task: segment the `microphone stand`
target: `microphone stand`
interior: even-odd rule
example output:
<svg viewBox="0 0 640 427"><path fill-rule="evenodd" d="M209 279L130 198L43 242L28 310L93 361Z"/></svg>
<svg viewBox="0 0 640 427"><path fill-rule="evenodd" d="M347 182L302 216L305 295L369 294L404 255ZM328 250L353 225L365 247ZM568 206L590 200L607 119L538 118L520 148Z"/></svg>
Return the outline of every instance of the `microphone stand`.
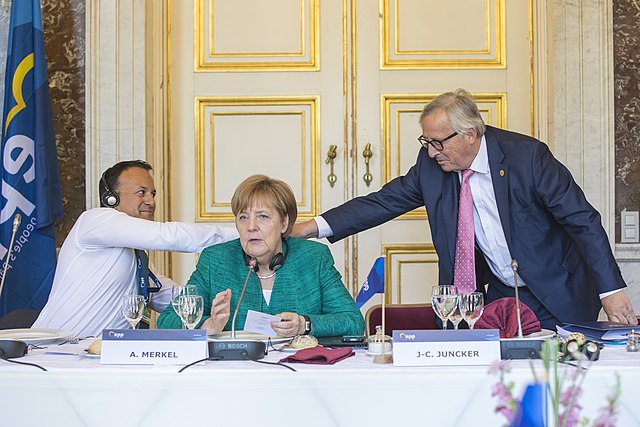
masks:
<svg viewBox="0 0 640 427"><path fill-rule="evenodd" d="M516 304L516 312L518 327L518 339L501 340L500 343L501 359L535 359L540 358L540 353L543 341L543 339L530 339L524 340L523 337L520 304L518 286L518 278L517 276L518 264L516 260L512 260L511 265L514 275L515 294Z"/></svg>
<svg viewBox="0 0 640 427"><path fill-rule="evenodd" d="M257 265L257 259L252 257L248 264L248 271L232 320L232 326L230 339L213 339L208 342L209 356L209 360L251 360L255 361L264 358L267 352L266 345L263 341L254 339L237 339L235 327L236 320L238 313L251 273Z"/></svg>
<svg viewBox="0 0 640 427"><path fill-rule="evenodd" d="M13 224L12 233L10 242L4 266L2 278L0 281L0 296L1 296L8 266L8 263L12 253L13 245L17 231L21 222L21 214L17 213L14 217Z"/></svg>
<svg viewBox="0 0 640 427"><path fill-rule="evenodd" d="M514 275L515 294L516 304L516 310L518 329L518 338L521 339L523 338L522 326L521 321L521 316L519 296L518 289L518 281L517 274L518 264L515 259L511 261L511 265Z"/></svg>
<svg viewBox="0 0 640 427"><path fill-rule="evenodd" d="M235 327L236 323L236 319L240 306L244 294L247 287L248 281L251 273L254 269L257 263L257 259L252 257L249 262L248 268L248 272L239 298L234 314L232 321L232 325L231 336L232 339L236 339L236 332Z"/></svg>
<svg viewBox="0 0 640 427"><path fill-rule="evenodd" d="M29 346L24 341L9 339L4 340L0 340L0 358L11 362L24 364L26 362L20 362L9 360L13 358L18 358L27 355ZM12 253L13 245L17 231L21 222L21 214L17 212L14 217L10 242L4 265L3 274L0 283L0 296L1 296L3 287L5 280L8 267L8 263ZM46 371L47 370L39 366L37 366L41 369Z"/></svg>

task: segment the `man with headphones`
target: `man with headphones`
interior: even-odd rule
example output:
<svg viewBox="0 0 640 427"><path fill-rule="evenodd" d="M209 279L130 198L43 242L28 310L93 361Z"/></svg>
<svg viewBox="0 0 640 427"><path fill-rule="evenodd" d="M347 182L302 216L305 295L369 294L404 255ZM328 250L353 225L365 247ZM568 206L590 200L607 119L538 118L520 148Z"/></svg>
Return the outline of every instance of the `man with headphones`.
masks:
<svg viewBox="0 0 640 427"><path fill-rule="evenodd" d="M78 337L99 336L104 328L129 328L128 324L120 312L123 295L139 293L147 296L156 291L150 301L150 307L160 312L170 303L171 287L176 283L165 277L156 277L148 268L146 250L163 250L183 252L199 252L211 245L237 238L237 231L232 228L224 228L213 224L167 223L153 222L156 191L151 173L152 165L140 160L120 162L105 171L101 178L99 186L101 207L86 211L79 217L60 250L52 289L47 303L34 324L33 328L53 328L73 331Z"/></svg>

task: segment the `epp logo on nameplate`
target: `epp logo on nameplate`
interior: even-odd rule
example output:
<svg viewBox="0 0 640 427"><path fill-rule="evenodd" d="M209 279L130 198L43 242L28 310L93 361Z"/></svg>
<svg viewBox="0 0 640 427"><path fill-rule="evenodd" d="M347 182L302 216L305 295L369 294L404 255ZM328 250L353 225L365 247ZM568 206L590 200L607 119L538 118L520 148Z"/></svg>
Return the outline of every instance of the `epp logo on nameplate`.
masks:
<svg viewBox="0 0 640 427"><path fill-rule="evenodd" d="M393 331L393 358L394 366L433 366L456 365L489 365L494 361L500 359L500 348L499 331L495 329L487 329L485 330L415 330Z"/></svg>
<svg viewBox="0 0 640 427"><path fill-rule="evenodd" d="M102 334L101 364L128 364L149 365L172 364L187 364L207 357L208 351L206 330L121 330L105 329Z"/></svg>

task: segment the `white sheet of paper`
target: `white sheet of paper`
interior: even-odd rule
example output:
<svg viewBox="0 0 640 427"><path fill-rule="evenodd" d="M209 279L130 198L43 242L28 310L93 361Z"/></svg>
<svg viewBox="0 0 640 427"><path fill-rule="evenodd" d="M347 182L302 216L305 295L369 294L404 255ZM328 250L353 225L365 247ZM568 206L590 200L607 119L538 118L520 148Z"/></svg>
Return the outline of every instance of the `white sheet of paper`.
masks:
<svg viewBox="0 0 640 427"><path fill-rule="evenodd" d="M274 321L279 321L282 319L280 317L256 311L252 310L248 310L244 328L245 332L246 331L257 333L269 336L276 336L277 334L272 328L270 323Z"/></svg>

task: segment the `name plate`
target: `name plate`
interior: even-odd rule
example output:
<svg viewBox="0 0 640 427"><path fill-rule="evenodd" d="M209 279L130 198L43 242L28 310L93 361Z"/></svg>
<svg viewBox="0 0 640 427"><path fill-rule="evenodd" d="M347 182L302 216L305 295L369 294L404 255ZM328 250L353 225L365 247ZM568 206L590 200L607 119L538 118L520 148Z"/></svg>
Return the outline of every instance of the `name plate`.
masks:
<svg viewBox="0 0 640 427"><path fill-rule="evenodd" d="M489 365L494 361L500 359L500 348L499 331L495 329L480 330L407 330L393 331L393 360L394 366L433 366L456 365Z"/></svg>
<svg viewBox="0 0 640 427"><path fill-rule="evenodd" d="M207 357L208 351L206 330L119 330L105 329L102 334L101 364L137 364L144 365L177 364L184 365Z"/></svg>

